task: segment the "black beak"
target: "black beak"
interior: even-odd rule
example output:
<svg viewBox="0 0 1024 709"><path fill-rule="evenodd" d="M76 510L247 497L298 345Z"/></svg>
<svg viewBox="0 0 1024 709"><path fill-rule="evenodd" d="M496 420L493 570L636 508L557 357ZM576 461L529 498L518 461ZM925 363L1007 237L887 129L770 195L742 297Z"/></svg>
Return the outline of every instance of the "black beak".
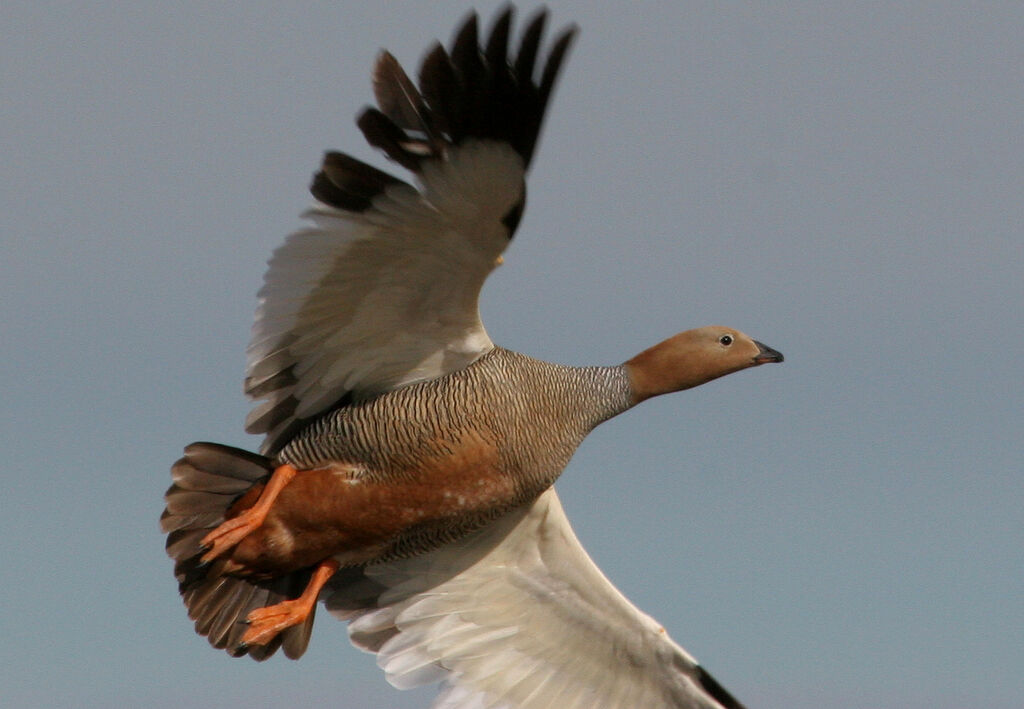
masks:
<svg viewBox="0 0 1024 709"><path fill-rule="evenodd" d="M753 343L759 347L759 353L753 358L756 365L773 362L778 363L785 361L783 354L757 341Z"/></svg>

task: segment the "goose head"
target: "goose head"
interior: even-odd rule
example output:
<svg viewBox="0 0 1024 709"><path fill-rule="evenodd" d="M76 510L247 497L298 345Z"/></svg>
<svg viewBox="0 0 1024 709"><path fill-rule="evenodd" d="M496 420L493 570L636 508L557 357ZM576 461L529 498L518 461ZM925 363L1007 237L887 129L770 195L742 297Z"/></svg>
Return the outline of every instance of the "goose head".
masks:
<svg viewBox="0 0 1024 709"><path fill-rule="evenodd" d="M781 362L785 359L781 353L757 341L736 329L720 326L709 326L682 332L640 353L626 362L624 366L629 376L635 404L656 395L689 389L734 372L772 362Z"/></svg>

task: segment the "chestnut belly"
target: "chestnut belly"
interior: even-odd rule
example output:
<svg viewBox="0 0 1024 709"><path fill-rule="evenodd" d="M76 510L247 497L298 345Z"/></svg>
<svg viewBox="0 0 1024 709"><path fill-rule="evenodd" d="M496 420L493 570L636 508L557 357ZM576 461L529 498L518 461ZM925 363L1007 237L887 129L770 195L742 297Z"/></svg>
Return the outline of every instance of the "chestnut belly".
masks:
<svg viewBox="0 0 1024 709"><path fill-rule="evenodd" d="M466 520L484 519L519 502L524 494L511 477L480 461L476 465L440 470L420 469L411 473L380 476L353 473L352 469L341 465L311 470L302 470L284 487L263 524L243 539L230 554L233 573L258 577L270 577L311 566L331 557L337 558L345 565L363 564L378 559L405 533L415 528L456 529L466 526ZM259 491L255 489L234 504L228 516L233 516L255 503Z"/></svg>

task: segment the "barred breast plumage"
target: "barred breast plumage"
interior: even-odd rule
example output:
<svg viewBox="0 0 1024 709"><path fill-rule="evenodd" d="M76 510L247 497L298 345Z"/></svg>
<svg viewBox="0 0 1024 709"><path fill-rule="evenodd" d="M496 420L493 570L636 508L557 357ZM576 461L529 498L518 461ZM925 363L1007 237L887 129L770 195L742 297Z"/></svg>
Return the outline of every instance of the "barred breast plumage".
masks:
<svg viewBox="0 0 1024 709"><path fill-rule="evenodd" d="M307 469L343 460L360 466L359 476L384 483L413 474L428 456L446 457L461 449L457 442L467 432L494 442L499 454L499 473L515 479L536 494L553 483L585 435L600 423L631 406L631 392L627 373L623 367L570 367L544 362L497 346L469 366L439 378L405 387L331 412L304 429L281 450L276 459Z"/></svg>

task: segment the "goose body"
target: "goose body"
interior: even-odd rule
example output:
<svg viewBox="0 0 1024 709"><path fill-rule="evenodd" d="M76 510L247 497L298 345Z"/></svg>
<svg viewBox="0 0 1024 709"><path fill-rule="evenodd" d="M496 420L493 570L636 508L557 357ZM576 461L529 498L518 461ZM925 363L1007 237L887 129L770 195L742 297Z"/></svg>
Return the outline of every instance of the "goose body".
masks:
<svg viewBox="0 0 1024 709"><path fill-rule="evenodd" d="M281 493L266 520L231 551L230 558L246 568L279 574L310 566L330 555L349 565L418 554L476 528L515 507L535 499L555 481L586 434L600 422L628 408L632 398L624 367L568 367L548 364L497 346L471 365L439 378L414 384L335 410L308 426L280 451L275 460L303 470Z"/></svg>
<svg viewBox="0 0 1024 709"><path fill-rule="evenodd" d="M525 201L525 178L551 91L576 29L558 35L541 67L537 58L547 14L541 11L526 25L517 54L509 52L511 9L499 15L487 40L479 42L475 15L464 23L448 53L438 45L425 57L417 88L390 55L382 53L373 76L379 109L366 109L358 121L369 142L416 176L414 186L341 153L328 153L311 189L319 204L307 214L312 226L291 236L271 259L250 346L245 391L257 401L246 429L266 435L260 455L210 443L193 443L173 467L162 524L182 596L199 633L231 653L265 660L279 648L295 659L306 650L318 600L349 624L352 643L375 654L391 681L400 688L440 680L446 683L436 707L740 707L659 625L616 592L577 543L552 486L585 436L600 423L653 396L686 389L743 369L782 360L782 355L732 328L713 326L682 332L616 366L571 367L548 363L493 345L478 316L477 295L518 226Z"/></svg>

